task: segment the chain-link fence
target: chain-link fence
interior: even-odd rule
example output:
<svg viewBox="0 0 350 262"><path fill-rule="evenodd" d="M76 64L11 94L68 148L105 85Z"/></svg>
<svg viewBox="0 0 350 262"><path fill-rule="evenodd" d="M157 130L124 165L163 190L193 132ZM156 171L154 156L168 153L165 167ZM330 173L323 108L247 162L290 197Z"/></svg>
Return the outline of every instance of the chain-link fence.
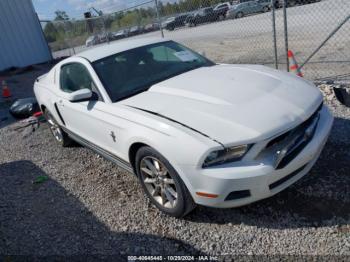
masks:
<svg viewBox="0 0 350 262"><path fill-rule="evenodd" d="M319 81L330 80L350 81L350 0L238 0L227 2L216 0L188 0L170 1L150 0L145 2L117 12L97 16L82 20L51 21L43 23L43 28L54 57L68 56L93 46L132 37L153 36L159 37L164 36L184 44L204 54L215 62L228 63L263 64L284 70L288 70L287 52L288 48L293 51L306 78Z"/></svg>
<svg viewBox="0 0 350 262"><path fill-rule="evenodd" d="M109 43L118 40L152 32L160 29L155 6L155 1L151 0L124 10L108 14L92 16L92 12L88 12L88 18L77 20L41 21L44 33L51 49L54 58L69 56L73 54L78 53L88 48L101 44Z"/></svg>
<svg viewBox="0 0 350 262"><path fill-rule="evenodd" d="M313 4L289 8L287 13L288 29L288 44L290 49L294 51L300 65L301 65L310 57L309 59L302 69L306 77L310 79L317 80L335 79L336 80L350 80L350 23L349 19L350 13L350 0L324 0ZM309 57L314 53L314 56Z"/></svg>

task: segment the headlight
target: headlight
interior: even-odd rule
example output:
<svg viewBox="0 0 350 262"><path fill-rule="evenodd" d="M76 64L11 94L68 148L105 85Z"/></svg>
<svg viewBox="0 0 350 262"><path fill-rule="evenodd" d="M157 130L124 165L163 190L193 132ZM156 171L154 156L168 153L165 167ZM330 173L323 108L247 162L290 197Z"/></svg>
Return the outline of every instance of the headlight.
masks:
<svg viewBox="0 0 350 262"><path fill-rule="evenodd" d="M251 145L242 145L240 146L236 146L228 148L221 150L217 150L210 153L205 160L203 164L203 168L222 164L236 161L241 159L246 153L249 149Z"/></svg>

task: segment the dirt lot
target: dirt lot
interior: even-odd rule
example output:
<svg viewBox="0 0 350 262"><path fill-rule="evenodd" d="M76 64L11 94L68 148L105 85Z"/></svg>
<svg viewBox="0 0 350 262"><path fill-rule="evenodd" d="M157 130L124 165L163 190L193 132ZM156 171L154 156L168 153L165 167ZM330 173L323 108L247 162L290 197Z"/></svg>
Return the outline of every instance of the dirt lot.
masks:
<svg viewBox="0 0 350 262"><path fill-rule="evenodd" d="M10 118L0 124L0 259L1 255L67 256L83 261L89 256L90 260L103 258L107 260L118 261L121 256L131 255L172 254L213 254L218 255L251 254L327 255L350 256L350 109L340 105L329 91L329 86L322 86L328 95L325 100L335 114L335 123L329 140L319 160L309 174L294 185L273 197L248 206L234 209L218 209L199 207L185 219L176 219L165 216L156 210L145 197L135 176L126 173L86 148L76 146L68 148L62 148L57 146L45 124L33 133L29 130L18 132L13 130L14 123ZM8 81L15 96L24 97L32 95L32 81L45 70L44 66L32 71L10 77ZM48 180L38 184L32 183L41 175L48 176ZM0 100L4 114L5 104Z"/></svg>

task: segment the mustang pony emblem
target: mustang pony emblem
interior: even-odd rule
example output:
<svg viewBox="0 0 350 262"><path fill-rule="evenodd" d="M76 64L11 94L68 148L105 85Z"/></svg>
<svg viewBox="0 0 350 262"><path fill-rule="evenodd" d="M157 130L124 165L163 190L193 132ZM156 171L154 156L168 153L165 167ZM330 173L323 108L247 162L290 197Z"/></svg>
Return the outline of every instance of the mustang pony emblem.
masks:
<svg viewBox="0 0 350 262"><path fill-rule="evenodd" d="M115 141L116 143L116 137L114 132L112 131L111 131L110 135L112 138L114 143Z"/></svg>

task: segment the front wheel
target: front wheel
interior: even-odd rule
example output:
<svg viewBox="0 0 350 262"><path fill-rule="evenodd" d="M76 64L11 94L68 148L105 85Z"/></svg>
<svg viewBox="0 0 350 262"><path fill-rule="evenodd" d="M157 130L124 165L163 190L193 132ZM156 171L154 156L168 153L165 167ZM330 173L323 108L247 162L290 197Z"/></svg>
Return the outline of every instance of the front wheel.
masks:
<svg viewBox="0 0 350 262"><path fill-rule="evenodd" d="M187 188L175 170L167 160L159 153L151 147L143 147L136 153L136 169L137 175L145 192L152 203L161 211L171 216L178 217L183 217L195 208L195 204Z"/></svg>
<svg viewBox="0 0 350 262"><path fill-rule="evenodd" d="M44 112L44 116L49 126L50 130L56 141L57 142L62 146L65 147L69 146L74 142L70 138L61 128L58 124L57 122L52 115L48 110L45 110Z"/></svg>

